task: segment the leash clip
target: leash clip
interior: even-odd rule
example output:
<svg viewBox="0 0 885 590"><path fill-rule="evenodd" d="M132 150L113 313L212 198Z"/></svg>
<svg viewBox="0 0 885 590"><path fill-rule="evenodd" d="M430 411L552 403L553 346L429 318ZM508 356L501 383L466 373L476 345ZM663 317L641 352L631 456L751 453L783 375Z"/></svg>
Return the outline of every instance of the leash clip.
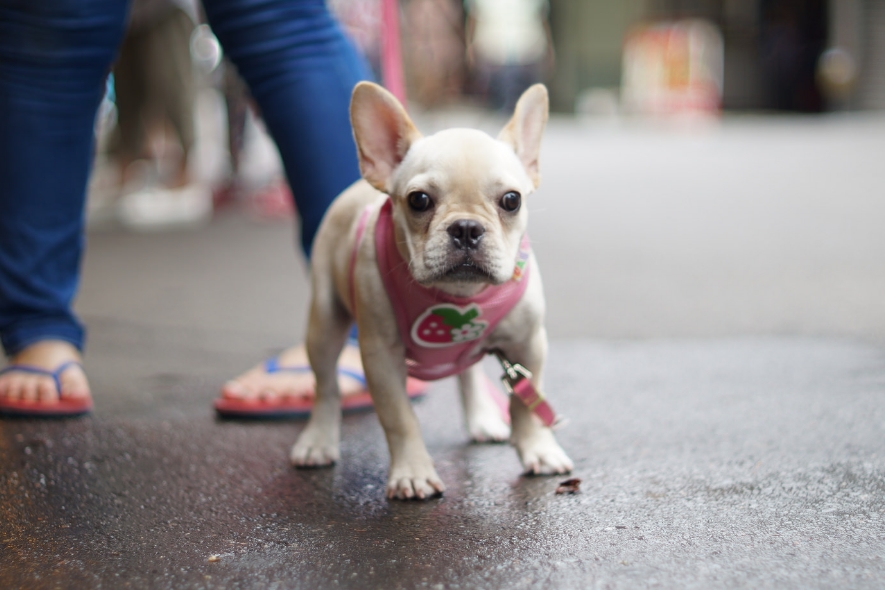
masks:
<svg viewBox="0 0 885 590"><path fill-rule="evenodd" d="M492 352L498 359L505 371L501 378L502 383L508 394L514 395L514 387L521 379L531 379L532 373L522 365L517 363L515 364L510 362L506 359L501 351L496 349Z"/></svg>
<svg viewBox="0 0 885 590"><path fill-rule="evenodd" d="M498 348L491 351L498 359L505 371L500 380L508 394L516 397L548 427L555 428L562 424L561 417L557 416L541 392L537 390L531 382L532 373L519 363L511 363Z"/></svg>

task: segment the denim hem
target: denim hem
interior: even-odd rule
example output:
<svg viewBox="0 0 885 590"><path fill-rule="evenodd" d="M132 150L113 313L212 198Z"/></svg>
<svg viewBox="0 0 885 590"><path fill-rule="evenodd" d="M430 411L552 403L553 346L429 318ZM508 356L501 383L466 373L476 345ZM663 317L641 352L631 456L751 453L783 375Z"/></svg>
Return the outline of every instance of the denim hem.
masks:
<svg viewBox="0 0 885 590"><path fill-rule="evenodd" d="M13 356L34 343L47 340L57 340L70 343L82 352L85 340L85 330L81 327L59 322L40 322L42 323L5 330L0 339L7 357Z"/></svg>

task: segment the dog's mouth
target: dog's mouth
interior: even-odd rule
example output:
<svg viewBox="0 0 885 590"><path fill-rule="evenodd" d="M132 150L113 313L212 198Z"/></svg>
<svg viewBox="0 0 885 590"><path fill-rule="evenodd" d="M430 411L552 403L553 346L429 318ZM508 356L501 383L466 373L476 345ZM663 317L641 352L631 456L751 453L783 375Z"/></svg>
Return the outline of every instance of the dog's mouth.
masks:
<svg viewBox="0 0 885 590"><path fill-rule="evenodd" d="M445 281L458 282L494 282L494 277L486 268L469 257L466 257L458 263L450 266L441 274L440 279Z"/></svg>

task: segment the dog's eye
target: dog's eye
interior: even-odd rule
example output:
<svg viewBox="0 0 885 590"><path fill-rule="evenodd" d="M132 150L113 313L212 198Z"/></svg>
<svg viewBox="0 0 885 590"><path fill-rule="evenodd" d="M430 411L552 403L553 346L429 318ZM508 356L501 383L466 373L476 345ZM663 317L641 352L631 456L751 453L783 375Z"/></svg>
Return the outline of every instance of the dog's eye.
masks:
<svg viewBox="0 0 885 590"><path fill-rule="evenodd" d="M521 197L519 193L512 191L503 195L500 202L500 206L506 211L511 212L515 212L520 208L521 202Z"/></svg>
<svg viewBox="0 0 885 590"><path fill-rule="evenodd" d="M429 196L429 195L423 192L416 191L410 193L408 196L408 203L411 209L417 212L423 212L428 210L433 204L433 202Z"/></svg>

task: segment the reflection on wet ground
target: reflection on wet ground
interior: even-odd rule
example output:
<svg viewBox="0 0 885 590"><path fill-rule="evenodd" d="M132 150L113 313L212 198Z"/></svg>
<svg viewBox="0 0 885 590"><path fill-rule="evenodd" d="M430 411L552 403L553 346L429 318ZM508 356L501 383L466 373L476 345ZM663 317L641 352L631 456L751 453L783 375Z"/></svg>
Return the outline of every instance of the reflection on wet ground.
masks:
<svg viewBox="0 0 885 590"><path fill-rule="evenodd" d="M384 497L387 458L382 433L373 413L352 415L344 419L342 461L334 469L298 471L287 467L285 456L301 424L217 422L208 409L214 389L198 382L167 397L184 411L177 418L149 412L111 411L72 421L7 420L0 423L0 540L3 546L2 587L116 587L119 580L135 587L350 587L564 587L662 585L829 586L874 587L885 573L879 554L885 507L885 474L880 446L885 415L879 399L885 376L882 349L836 342L803 340L744 340L740 341L628 343L553 342L548 387L571 420L559 436L575 460L582 487L577 495L555 495L560 478L521 477L515 452L508 445L473 445L467 443L453 384L439 384L416 407L429 448L448 487L445 497L427 502L389 502Z"/></svg>

